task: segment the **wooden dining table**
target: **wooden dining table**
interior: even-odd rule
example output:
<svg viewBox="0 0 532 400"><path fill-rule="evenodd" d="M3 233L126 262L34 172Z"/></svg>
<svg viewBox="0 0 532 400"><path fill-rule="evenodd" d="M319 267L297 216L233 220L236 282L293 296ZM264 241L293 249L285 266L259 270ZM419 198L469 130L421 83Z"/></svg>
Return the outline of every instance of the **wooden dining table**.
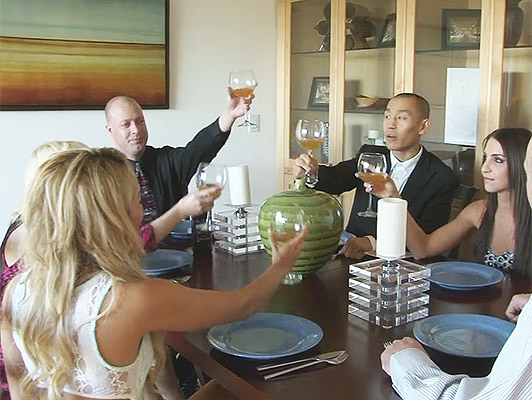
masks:
<svg viewBox="0 0 532 400"><path fill-rule="evenodd" d="M339 350L346 350L350 357L340 365L321 364L278 378L266 380L256 371L257 361L225 354L213 348L206 339L208 330L186 333L168 332L167 343L195 364L204 374L218 382L236 397L244 400L345 399L384 400L400 398L392 389L391 380L381 368L380 355L383 350L383 342L412 335L415 322L388 329L383 328L348 313L348 291L349 265L353 260L339 258L331 261L315 273L307 276L301 282L293 286L281 285L261 311L293 314L312 320L323 329L323 338L317 345L301 354L285 358L289 360ZM493 286L473 291L459 291L444 289L432 284L430 291L429 314L433 315L451 313L475 313L504 318L507 306L513 294L531 292L532 282L526 278L505 274L503 281ZM271 259L265 252L237 256L214 250L213 254L195 255L191 279L186 285L197 288L233 291L244 286L269 267ZM473 376L482 376L489 373L494 360L458 357L430 351L431 356L442 369L450 373L466 373Z"/></svg>

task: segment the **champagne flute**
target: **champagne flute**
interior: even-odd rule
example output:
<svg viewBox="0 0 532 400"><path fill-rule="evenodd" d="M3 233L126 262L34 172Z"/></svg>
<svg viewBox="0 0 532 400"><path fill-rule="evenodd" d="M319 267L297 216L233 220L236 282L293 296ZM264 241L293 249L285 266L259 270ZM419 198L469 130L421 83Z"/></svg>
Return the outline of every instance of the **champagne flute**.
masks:
<svg viewBox="0 0 532 400"><path fill-rule="evenodd" d="M233 91L234 95L241 98L245 98L252 95L258 83L255 78L254 72L250 69L244 70L234 70L230 72L229 77L229 86ZM245 117L245 121L237 126L255 126L256 124L251 122L249 118L249 110L246 110Z"/></svg>
<svg viewBox="0 0 532 400"><path fill-rule="evenodd" d="M196 185L199 190L203 190L215 186L219 187L220 191L224 188L227 180L226 166L219 164L212 164L205 162L201 162L198 167L196 175ZM204 227L206 231L214 231L214 225L212 219L212 209L207 212L206 222Z"/></svg>
<svg viewBox="0 0 532 400"><path fill-rule="evenodd" d="M270 227L271 231L276 233L277 240L281 243L286 242L294 238L298 233L302 231L308 222L305 217L304 211L300 208L296 208L293 212L280 211L276 211ZM303 275L299 272L295 271L291 271L286 274L282 281L282 284L289 285L293 285L299 283L303 279Z"/></svg>
<svg viewBox="0 0 532 400"><path fill-rule="evenodd" d="M306 150L308 155L312 156L312 150L316 150L323 144L325 136L325 122L318 120L306 120L300 119L297 123L295 132L297 141L302 148ZM315 187L318 181L318 173L316 170L313 174L309 172L305 173L305 179L307 186L312 188Z"/></svg>
<svg viewBox="0 0 532 400"><path fill-rule="evenodd" d="M383 153L363 153L359 156L357 170L358 168L358 177L367 183L374 184L384 181L387 165L386 159ZM373 195L369 192L369 198L367 210L356 213L359 216L364 217L377 218L377 213L372 210L372 199Z"/></svg>

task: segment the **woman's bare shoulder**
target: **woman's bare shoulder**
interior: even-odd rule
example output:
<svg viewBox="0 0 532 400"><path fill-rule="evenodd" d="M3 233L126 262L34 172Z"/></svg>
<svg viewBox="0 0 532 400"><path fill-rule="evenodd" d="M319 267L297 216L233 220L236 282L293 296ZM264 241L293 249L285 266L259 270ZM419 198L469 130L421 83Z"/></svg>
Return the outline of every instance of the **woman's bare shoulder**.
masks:
<svg viewBox="0 0 532 400"><path fill-rule="evenodd" d="M486 209L487 199L482 199L473 202L466 207L464 209L458 217L466 219L478 228Z"/></svg>

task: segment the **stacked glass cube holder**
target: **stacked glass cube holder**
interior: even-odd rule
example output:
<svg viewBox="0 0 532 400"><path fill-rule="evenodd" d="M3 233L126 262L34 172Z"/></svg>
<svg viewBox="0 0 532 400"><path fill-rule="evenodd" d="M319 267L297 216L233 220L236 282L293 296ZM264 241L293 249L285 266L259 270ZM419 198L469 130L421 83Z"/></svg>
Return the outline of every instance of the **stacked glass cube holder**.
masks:
<svg viewBox="0 0 532 400"><path fill-rule="evenodd" d="M257 252L264 250L264 246L261 240L258 225L258 211L257 206L249 205L235 206L236 211L232 210L216 212L213 213L215 227L214 236L214 244L215 248L229 253L235 255L240 255Z"/></svg>
<svg viewBox="0 0 532 400"><path fill-rule="evenodd" d="M428 316L429 311L427 305L429 301L429 296L426 292L430 289L430 282L426 280L430 275L430 268L404 260L398 260L388 261L379 259L349 265L349 298L348 313L385 328L395 327Z"/></svg>

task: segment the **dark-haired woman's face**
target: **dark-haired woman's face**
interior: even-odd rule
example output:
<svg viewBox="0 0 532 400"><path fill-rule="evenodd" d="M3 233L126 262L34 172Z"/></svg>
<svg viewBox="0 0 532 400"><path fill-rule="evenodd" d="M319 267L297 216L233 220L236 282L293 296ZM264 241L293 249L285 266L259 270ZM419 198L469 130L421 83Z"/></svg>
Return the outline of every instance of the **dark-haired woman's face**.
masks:
<svg viewBox="0 0 532 400"><path fill-rule="evenodd" d="M507 159L500 143L495 139L491 138L488 141L484 150L484 159L481 170L484 182L484 186L487 193L498 193L510 190L509 169Z"/></svg>

